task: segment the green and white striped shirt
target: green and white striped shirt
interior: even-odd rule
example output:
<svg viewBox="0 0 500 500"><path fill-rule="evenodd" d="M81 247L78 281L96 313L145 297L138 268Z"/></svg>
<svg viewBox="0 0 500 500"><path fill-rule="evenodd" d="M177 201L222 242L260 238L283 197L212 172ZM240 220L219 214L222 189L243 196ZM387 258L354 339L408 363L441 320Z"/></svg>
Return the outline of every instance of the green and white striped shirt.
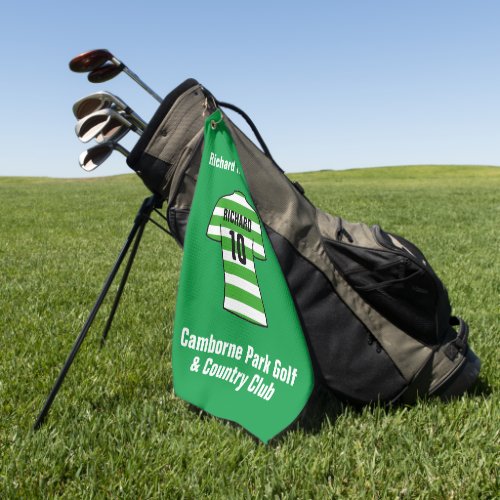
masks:
<svg viewBox="0 0 500 500"><path fill-rule="evenodd" d="M225 284L224 309L246 320L258 325L267 326L267 320L255 270L254 260L266 260L260 222L257 214L247 201L243 193L236 191L232 194L222 197L218 200L212 214L207 231L207 235L210 239L221 242Z"/></svg>

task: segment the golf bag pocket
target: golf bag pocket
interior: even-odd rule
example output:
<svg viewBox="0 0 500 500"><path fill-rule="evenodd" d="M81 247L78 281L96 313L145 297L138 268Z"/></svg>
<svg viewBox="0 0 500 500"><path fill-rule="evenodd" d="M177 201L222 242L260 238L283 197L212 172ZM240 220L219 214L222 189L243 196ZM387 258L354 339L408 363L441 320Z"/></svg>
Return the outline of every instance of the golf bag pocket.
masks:
<svg viewBox="0 0 500 500"><path fill-rule="evenodd" d="M384 232L377 226L369 228L365 224L362 231L346 231L347 224L340 224L336 239L325 240L325 248L335 267L344 278L369 305L396 326L424 344L432 347L441 341L440 328L441 323L447 324L451 312L445 289L419 250L407 241ZM357 233L364 235L362 243L356 237ZM371 235L371 241L367 241L367 234Z"/></svg>

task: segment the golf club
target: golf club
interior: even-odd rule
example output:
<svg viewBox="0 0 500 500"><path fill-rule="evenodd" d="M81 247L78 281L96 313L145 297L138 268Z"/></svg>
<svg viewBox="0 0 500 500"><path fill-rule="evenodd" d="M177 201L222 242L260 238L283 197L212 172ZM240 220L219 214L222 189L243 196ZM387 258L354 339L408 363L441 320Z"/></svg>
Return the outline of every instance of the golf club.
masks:
<svg viewBox="0 0 500 500"><path fill-rule="evenodd" d="M80 99L73 104L73 115L79 120L101 109L113 107L120 111L124 111L128 118L136 124L139 128L146 129L147 123L135 113L133 109L117 96L107 91L98 91Z"/></svg>
<svg viewBox="0 0 500 500"><path fill-rule="evenodd" d="M98 49L82 53L72 59L69 64L70 70L74 72L78 72L82 73L89 72L101 66L110 60L110 54L108 50L104 49Z"/></svg>
<svg viewBox="0 0 500 500"><path fill-rule="evenodd" d="M80 54L72 59L69 64L70 69L75 72L89 72L88 79L94 83L100 83L111 79L118 75L122 71L137 83L161 104L162 98L157 94L123 63L106 49L99 49Z"/></svg>
<svg viewBox="0 0 500 500"><path fill-rule="evenodd" d="M92 171L101 165L112 153L115 150L128 157L129 151L115 141L109 141L99 144L81 153L79 157L79 161L81 168L88 172Z"/></svg>
<svg viewBox="0 0 500 500"><path fill-rule="evenodd" d="M95 138L105 130L107 131L107 135L112 135L114 129L125 127L134 131L139 135L143 134L141 130L124 116L113 109L109 108L104 108L93 113L79 120L75 127L75 133L82 142L87 142L94 138Z"/></svg>
<svg viewBox="0 0 500 500"><path fill-rule="evenodd" d="M120 126L113 124L107 124L103 129L95 138L96 142L99 144L110 141L114 141L115 142L120 140L131 130L124 125Z"/></svg>
<svg viewBox="0 0 500 500"><path fill-rule="evenodd" d="M87 79L92 83L102 83L112 79L121 73L122 69L118 66L111 63L107 63L102 66L95 69L89 72Z"/></svg>

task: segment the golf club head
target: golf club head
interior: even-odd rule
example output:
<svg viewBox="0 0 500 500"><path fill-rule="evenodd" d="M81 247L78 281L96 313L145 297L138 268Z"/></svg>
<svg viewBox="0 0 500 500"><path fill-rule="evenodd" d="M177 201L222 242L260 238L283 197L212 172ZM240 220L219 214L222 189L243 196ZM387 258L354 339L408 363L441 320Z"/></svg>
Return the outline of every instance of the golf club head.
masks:
<svg viewBox="0 0 500 500"><path fill-rule="evenodd" d="M107 49L97 49L80 54L74 58L70 61L69 66L70 70L74 72L90 72L103 65L114 57L112 55Z"/></svg>
<svg viewBox="0 0 500 500"><path fill-rule="evenodd" d="M112 63L107 63L91 71L88 75L88 80L92 83L102 83L112 79L123 71L123 65L116 65Z"/></svg>
<svg viewBox="0 0 500 500"><path fill-rule="evenodd" d="M81 119L90 114L103 108L110 107L113 103L117 109L128 111L130 109L128 105L117 96L107 91L98 91L82 98L75 102L72 109L74 115L77 119Z"/></svg>
<svg viewBox="0 0 500 500"><path fill-rule="evenodd" d="M79 157L79 163L81 168L88 172L92 171L98 167L110 156L113 151L112 143L104 143L93 147L87 150L82 152Z"/></svg>
<svg viewBox="0 0 500 500"><path fill-rule="evenodd" d="M110 123L103 128L103 129L95 138L96 142L99 144L110 141L116 142L122 139L131 129L124 125L118 125L115 123Z"/></svg>
<svg viewBox="0 0 500 500"><path fill-rule="evenodd" d="M112 108L120 111L124 111L126 117L142 130L146 129L147 123L128 106L124 101L117 96L107 91L98 91L82 98L75 102L72 109L75 117L79 120L101 109L108 108Z"/></svg>
<svg viewBox="0 0 500 500"><path fill-rule="evenodd" d="M85 117L78 121L75 127L75 132L78 138L83 142L87 142L96 137L107 127L116 127L125 126L135 130L136 128L133 124L122 115L115 110L110 108L103 108Z"/></svg>
<svg viewBox="0 0 500 500"><path fill-rule="evenodd" d="M117 150L125 156L128 156L129 152L115 141L107 141L90 148L79 155L79 163L82 169L89 172L94 170L107 160L114 150Z"/></svg>
<svg viewBox="0 0 500 500"><path fill-rule="evenodd" d="M162 98L140 79L137 74L131 71L123 62L118 59L106 49L99 49L81 54L70 61L70 70L78 72L89 72L88 80L93 83L101 83L109 80L115 77L123 71L132 79L151 95L154 99L161 103Z"/></svg>

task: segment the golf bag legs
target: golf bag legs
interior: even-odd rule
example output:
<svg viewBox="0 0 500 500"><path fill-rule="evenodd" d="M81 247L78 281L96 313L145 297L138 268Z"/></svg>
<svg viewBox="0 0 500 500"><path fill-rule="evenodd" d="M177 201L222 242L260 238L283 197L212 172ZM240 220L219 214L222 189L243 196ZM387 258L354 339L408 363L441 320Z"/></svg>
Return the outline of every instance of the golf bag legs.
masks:
<svg viewBox="0 0 500 500"><path fill-rule="evenodd" d="M122 293L126 283L142 237L145 228L145 224L142 224L139 228L135 238L134 244L131 251L118 289L116 293L113 305L104 329L102 334L101 343L101 347L104 347L105 343L107 339L107 335L111 326L113 320L121 298Z"/></svg>
<svg viewBox="0 0 500 500"><path fill-rule="evenodd" d="M112 269L105 282L101 292L96 301L80 333L77 338L69 355L41 411L38 416L34 425L35 430L39 428L43 423L71 365L74 360L103 302L132 244L133 246L122 278L113 304L112 310L107 321L103 334L101 345L105 342L110 327L116 311L125 285L136 254L145 228L146 223L150 220L150 216L153 210L161 207L162 201L160 197L154 195L144 200L135 218L134 224L118 257Z"/></svg>

